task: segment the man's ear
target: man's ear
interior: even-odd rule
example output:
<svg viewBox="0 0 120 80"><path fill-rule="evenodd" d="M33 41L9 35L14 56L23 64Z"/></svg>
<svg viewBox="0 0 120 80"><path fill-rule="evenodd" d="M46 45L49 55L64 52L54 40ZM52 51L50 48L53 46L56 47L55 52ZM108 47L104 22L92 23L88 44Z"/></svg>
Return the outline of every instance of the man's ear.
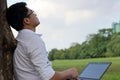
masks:
<svg viewBox="0 0 120 80"><path fill-rule="evenodd" d="M29 18L24 18L23 22L26 24L30 24L30 22Z"/></svg>

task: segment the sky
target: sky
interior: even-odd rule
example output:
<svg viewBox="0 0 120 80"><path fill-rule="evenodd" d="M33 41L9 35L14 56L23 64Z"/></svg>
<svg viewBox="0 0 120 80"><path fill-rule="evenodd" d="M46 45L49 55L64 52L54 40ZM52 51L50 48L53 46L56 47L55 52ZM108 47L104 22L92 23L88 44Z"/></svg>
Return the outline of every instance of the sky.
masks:
<svg viewBox="0 0 120 80"><path fill-rule="evenodd" d="M99 29L108 28L112 28L112 23L115 22L120 22L120 0L7 0L8 6L8 7L13 4L17 2L22 2L20 1L26 2L28 7L34 10L38 17L40 21L40 25L37 27L36 32L42 34L42 37L45 42L47 50L49 51L54 48L61 49L69 48L72 44L73 43L77 43L81 44L83 42L87 40L87 36L91 34L95 34L97 33ZM16 37L17 33L14 29L12 29L13 31L14 36Z"/></svg>

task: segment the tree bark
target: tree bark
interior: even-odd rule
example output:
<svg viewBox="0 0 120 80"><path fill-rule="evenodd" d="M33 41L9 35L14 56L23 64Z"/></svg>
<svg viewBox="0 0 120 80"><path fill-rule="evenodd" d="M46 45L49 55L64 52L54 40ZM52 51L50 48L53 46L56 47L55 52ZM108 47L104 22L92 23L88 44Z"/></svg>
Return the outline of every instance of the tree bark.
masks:
<svg viewBox="0 0 120 80"><path fill-rule="evenodd" d="M6 20L6 15L7 1L5 0L0 0L0 80L13 80L13 64L12 66L13 60L13 53L15 48L16 42L16 41L12 33L11 29L8 24Z"/></svg>

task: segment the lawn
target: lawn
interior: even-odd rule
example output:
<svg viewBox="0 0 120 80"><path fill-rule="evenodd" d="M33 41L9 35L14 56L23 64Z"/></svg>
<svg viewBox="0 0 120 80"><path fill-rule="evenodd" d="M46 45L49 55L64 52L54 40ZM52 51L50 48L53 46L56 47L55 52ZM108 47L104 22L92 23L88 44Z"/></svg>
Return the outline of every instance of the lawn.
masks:
<svg viewBox="0 0 120 80"><path fill-rule="evenodd" d="M81 72L89 62L112 62L111 66L109 68L105 74L103 76L101 80L120 80L120 57L114 57L110 58L98 58L88 59L84 59L70 60L56 60L52 61L53 67L56 71L57 70L61 71L69 68L74 67L78 69L79 73L81 73Z"/></svg>

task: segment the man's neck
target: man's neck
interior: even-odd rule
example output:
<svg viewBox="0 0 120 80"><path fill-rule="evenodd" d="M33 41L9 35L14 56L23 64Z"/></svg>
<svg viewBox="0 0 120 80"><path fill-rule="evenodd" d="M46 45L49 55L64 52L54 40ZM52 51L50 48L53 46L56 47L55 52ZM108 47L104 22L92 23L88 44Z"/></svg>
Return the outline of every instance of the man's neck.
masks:
<svg viewBox="0 0 120 80"><path fill-rule="evenodd" d="M28 29L34 31L35 33L36 29L32 27L30 27L24 26L24 29Z"/></svg>

